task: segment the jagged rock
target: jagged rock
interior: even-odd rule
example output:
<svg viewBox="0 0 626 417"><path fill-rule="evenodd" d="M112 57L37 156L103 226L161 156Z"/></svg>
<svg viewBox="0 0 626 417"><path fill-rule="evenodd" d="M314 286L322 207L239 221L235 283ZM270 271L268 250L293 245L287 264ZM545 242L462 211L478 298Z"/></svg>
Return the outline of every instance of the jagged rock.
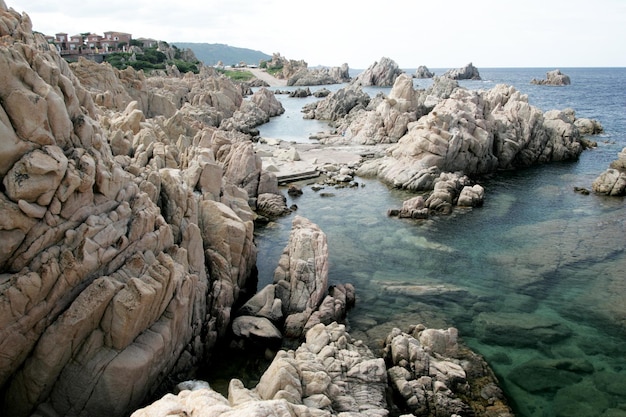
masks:
<svg viewBox="0 0 626 417"><path fill-rule="evenodd" d="M613 196L621 196L626 195L626 147L620 152L618 154L618 158L610 164L609 168L593 181L592 188L595 193Z"/></svg>
<svg viewBox="0 0 626 417"><path fill-rule="evenodd" d="M267 319L280 328L285 337L292 340L297 340L311 328L321 323L326 324L344 321L347 310L355 304L355 288L350 284L343 284L327 287L328 275L328 251L325 234L314 224L302 217L296 216L293 221L289 242L285 248L275 272L274 283L266 286L251 298L236 312L237 316L249 317L241 320L246 324L245 328L252 326L250 316ZM239 331L235 335L241 339L249 339L249 334ZM271 344L274 337L271 332L266 342ZM258 338L253 343L259 343Z"/></svg>
<svg viewBox="0 0 626 417"><path fill-rule="evenodd" d="M447 70L442 76L448 78L455 80L481 80L481 78L478 69L474 67L472 63L470 63L465 66L461 68Z"/></svg>
<svg viewBox="0 0 626 417"><path fill-rule="evenodd" d="M404 73L397 77L388 97L371 100L367 108L359 106L342 120L335 121L337 128L344 133L340 136L333 136L318 139L321 143L330 144L362 144L367 145L391 143L396 143L407 131L409 124L426 114L438 103L444 99L449 97L458 86L456 81L436 76L432 86L425 90L414 90L412 78Z"/></svg>
<svg viewBox="0 0 626 417"><path fill-rule="evenodd" d="M298 417L313 416L341 416L358 415L370 417L384 417L388 415L385 392L387 385L387 377L384 360L374 356L370 350L361 343L353 341L343 325L333 323L328 325L318 324L306 333L306 341L294 351L279 351L255 388L247 390L239 380L233 379L229 385L228 399L209 388L203 387L197 383L189 384L194 390L183 390L177 395L169 394L152 404L133 413L131 417L164 417L174 412L192 415L199 413L225 413L231 416L262 416L289 415Z"/></svg>
<svg viewBox="0 0 626 417"><path fill-rule="evenodd" d="M437 170L430 170L423 175L422 183L425 188L432 188L433 191L428 195L419 195L403 202L402 208L398 210L389 209L388 214L391 216L397 216L401 218L408 218L421 219L428 218L429 214L433 213L444 214L450 214L454 206L475 207L481 205L484 199L484 189L479 185L470 185L470 179L457 173L444 172L435 177Z"/></svg>
<svg viewBox="0 0 626 417"><path fill-rule="evenodd" d="M411 327L406 334L395 328L385 339L384 356L387 363L390 384L398 398L402 399L399 405L403 409L409 409L415 415L425 416L456 415L483 415L509 417L513 415L500 389L495 385L496 379L482 358L459 346L457 330L452 327L446 330L428 329L421 325Z"/></svg>
<svg viewBox="0 0 626 417"><path fill-rule="evenodd" d="M293 351L280 350L255 387L247 390L237 378L230 381L227 399L199 381L187 381L179 387L183 390L177 395L169 394L154 403L134 413L131 417L165 417L174 413L193 415L200 413L222 413L231 416L257 415L326 416L359 416L382 417L388 416L392 407L394 411L409 410L416 416L442 416L465 415L511 417L512 413L492 371L481 357L459 345L456 329L426 329L423 325L412 326L408 334L394 328L386 339L383 358L377 358L362 342L353 340L342 325L332 323L328 325L316 324L306 334L306 341ZM388 386L394 391L392 395L385 395ZM388 399L397 401L396 405L387 403Z"/></svg>
<svg viewBox="0 0 626 417"><path fill-rule="evenodd" d="M145 77L142 72L113 70L110 66L81 62L70 67L40 34L33 34L29 16L15 12L0 1L0 135L0 174L2 178L0 236L4 242L0 251L1 282L0 303L0 383L3 395L0 401L0 414L21 417L35 414L75 416L80 415L125 416L172 380L188 376L229 328L232 307L247 289L257 259L253 235L254 215L247 200L261 188L276 188L276 177L264 176L247 135L217 130L216 125L236 112L243 100L242 90L227 79L204 72L173 77Z"/></svg>
<svg viewBox="0 0 626 417"><path fill-rule="evenodd" d="M533 78L531 81L531 84L539 85L543 85L562 86L571 84L571 80L569 76L562 73L559 69L554 69L556 70L546 72L546 79L541 80Z"/></svg>
<svg viewBox="0 0 626 417"><path fill-rule="evenodd" d="M458 206L467 207L476 207L482 205L484 200L484 188L478 184L471 186L464 186L459 196L457 203Z"/></svg>
<svg viewBox="0 0 626 417"><path fill-rule="evenodd" d="M288 80L303 69L307 69L308 65L304 60L291 60L281 56L280 53L274 53L271 60L266 63L266 67L270 69L279 69L279 71L275 72L274 75L277 78L281 79Z"/></svg>
<svg viewBox="0 0 626 417"><path fill-rule="evenodd" d="M434 73L430 71L427 67L422 65L418 67L415 74L415 78L422 79L432 78L436 75Z"/></svg>
<svg viewBox="0 0 626 417"><path fill-rule="evenodd" d="M488 91L480 92L457 88L448 99L442 101L429 113L410 125L406 134L395 144L390 147L385 158L370 161L362 165L357 173L364 176L373 173L394 186L415 190L428 190L434 183L428 179L430 170L434 168L443 172L460 172L469 175L491 172L497 169L507 169L552 161L575 159L582 151L578 131L564 113L556 111L543 113L538 109L528 104L527 97L509 86L499 85Z"/></svg>
<svg viewBox="0 0 626 417"><path fill-rule="evenodd" d="M399 75L403 73L396 62L389 58L384 57L379 61L374 63L367 69L358 75L352 82L352 84L363 86L379 86L383 87L388 86L392 86Z"/></svg>
<svg viewBox="0 0 626 417"><path fill-rule="evenodd" d="M271 91L266 88L261 88L254 93L250 98L250 101L254 102L259 108L269 115L269 117L274 117L283 114L285 110L281 103L276 98L275 94Z"/></svg>
<svg viewBox="0 0 626 417"><path fill-rule="evenodd" d="M349 74L349 69L348 64L344 64L340 67L324 68L311 69L305 68L300 69L297 73L288 78L287 83L288 86L301 86L324 85L336 84L349 82L351 78Z"/></svg>
<svg viewBox="0 0 626 417"><path fill-rule="evenodd" d="M364 92L360 86L353 83L328 96L319 102L305 106L302 110L305 114L303 118L333 121L345 116L357 107L364 108L369 104L370 98L368 94Z"/></svg>
<svg viewBox="0 0 626 417"><path fill-rule="evenodd" d="M581 135L594 135L602 133L604 131L603 127L599 121L594 119L582 118L578 118L573 121L575 125L578 129Z"/></svg>
<svg viewBox="0 0 626 417"><path fill-rule="evenodd" d="M282 339L282 334L270 320L264 317L246 316L238 316L233 320L232 329L234 336L239 338L254 339L262 339L265 344L272 340L278 342Z"/></svg>

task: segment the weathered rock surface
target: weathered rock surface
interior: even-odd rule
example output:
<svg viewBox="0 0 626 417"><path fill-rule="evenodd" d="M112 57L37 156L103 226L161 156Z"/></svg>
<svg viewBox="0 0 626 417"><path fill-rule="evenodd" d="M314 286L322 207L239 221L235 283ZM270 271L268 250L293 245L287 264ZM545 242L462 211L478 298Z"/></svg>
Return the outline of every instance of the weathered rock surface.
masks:
<svg viewBox="0 0 626 417"><path fill-rule="evenodd" d="M328 287L328 249L325 235L318 226L300 216L295 216L292 223L292 229L288 243L276 269L273 284L267 285L245 303L237 312L237 321L240 327L252 327L255 323L259 323L259 331L253 336L263 339L260 333L267 333L266 343L271 343L275 337L273 331L263 324L267 321L281 330L281 334L288 339L297 340L312 327L320 323L327 324L344 320L347 310L355 304L355 288L350 284ZM242 339L249 339L248 335L235 331L236 336Z"/></svg>
<svg viewBox="0 0 626 417"><path fill-rule="evenodd" d="M383 57L380 61L375 62L363 72L359 74L353 79L352 83L356 85L365 86L392 86L399 75L403 73L396 62L387 57Z"/></svg>
<svg viewBox="0 0 626 417"><path fill-rule="evenodd" d="M408 125L431 111L436 104L449 97L458 86L457 82L448 78L436 77L432 86L425 90L417 90L413 88L412 79L409 75L401 74L396 80L387 98L381 95L372 99L358 86L352 84L316 103L312 103L304 107L305 117L326 120L330 120L330 125L342 134L317 138L322 144L342 144L369 145L395 143L407 132Z"/></svg>
<svg viewBox="0 0 626 417"><path fill-rule="evenodd" d="M326 97L317 103L312 103L303 108L304 118L322 120L335 121L347 115L356 108L366 108L370 101L369 95L363 91L361 87L354 83L351 84Z"/></svg>
<svg viewBox="0 0 626 417"><path fill-rule="evenodd" d="M481 78L478 70L471 62L465 66L461 68L447 70L442 76L448 78L456 80L481 80Z"/></svg>
<svg viewBox="0 0 626 417"><path fill-rule="evenodd" d="M426 66L422 65L417 68L415 75L414 74L415 78L422 79L432 78L436 75L435 74L429 70Z"/></svg>
<svg viewBox="0 0 626 417"><path fill-rule="evenodd" d="M191 377L197 364L208 357L214 344L229 330L232 306L248 289L257 258L252 225L256 216L248 202L262 193L277 191L276 177L264 172L250 140L235 121L230 132L217 127L249 106L270 117L280 112L274 97L262 92L245 101L241 87L206 70L197 75L147 77L140 71L119 71L84 61L70 67L40 34L33 34L30 18L13 11L0 1L0 173L2 179L0 237L3 241L0 252L0 414L19 417L33 415L127 415L153 393L174 380Z"/></svg>
<svg viewBox="0 0 626 417"><path fill-rule="evenodd" d="M383 359L375 357L369 349L361 343L352 339L343 325L332 323L328 325L318 324L306 333L306 341L294 351L280 350L254 389L246 389L240 380L233 379L229 385L228 399L202 384L186 384L185 388L197 386L195 390L185 389L177 395L169 394L145 408L134 412L131 417L164 417L175 414L186 415L270 416L287 415L296 417L315 416L348 416L355 415L377 417L384 417L389 414L386 401L387 373Z"/></svg>
<svg viewBox="0 0 626 417"><path fill-rule="evenodd" d="M565 74L561 73L560 69L554 69L556 70L546 72L546 79L537 79L533 78L530 84L543 85L562 86L571 84L571 80L569 76Z"/></svg>
<svg viewBox="0 0 626 417"><path fill-rule="evenodd" d="M594 180L592 187L593 191L598 194L602 194L612 196L622 196L626 195L626 147L620 152L618 154L618 158L610 164L609 168Z"/></svg>
<svg viewBox="0 0 626 417"><path fill-rule="evenodd" d="M349 74L349 68L348 64L344 64L340 67L322 68L308 69L310 68L303 68L289 78L287 81L287 86L302 86L325 85L337 84L350 82L351 78Z"/></svg>
<svg viewBox="0 0 626 417"><path fill-rule="evenodd" d="M471 91L457 87L448 99L440 101L431 112L408 126L408 131L397 143L389 147L386 157L363 164L357 173L364 176L375 175L394 186L418 191L432 189L433 184L432 177L440 172L461 172L467 175L483 174L499 169L511 169L544 162L576 159L582 150L578 129L571 120L569 113L554 111L544 113L529 104L527 98L512 87L499 85L488 91Z"/></svg>
<svg viewBox="0 0 626 417"><path fill-rule="evenodd" d="M226 398L212 390L206 383L192 382L183 383L179 395L169 394L145 408L135 412L131 417L165 417L176 413L189 415L270 416L276 415L305 416L387 416L392 412L396 415L443 416L464 415L509 417L513 415L493 374L483 359L458 344L456 329L427 329L423 326L412 326L408 334L395 329L387 336L384 349L384 358L377 358L362 342L353 340L342 324L316 325L306 333L306 341L295 350L280 350L254 389L246 389L238 379L231 380ZM389 389L393 391L393 395L386 394ZM392 397L395 403L387 403Z"/></svg>
<svg viewBox="0 0 626 417"><path fill-rule="evenodd" d="M407 334L396 328L386 337L384 355L388 369L389 382L394 393L400 400L396 406L401 410L420 416L452 416L457 415L496 416L509 417L513 415L502 392L497 385L497 380L483 359L458 344L458 332L454 327L446 330L436 329L426 329L423 325L413 326Z"/></svg>
<svg viewBox="0 0 626 417"><path fill-rule="evenodd" d="M432 182L432 186L429 184L425 184L425 188L432 188L432 192L425 195L419 195L403 202L402 209L392 209L387 212L391 216L397 216L401 218L408 218L421 219L428 218L430 214L450 214L454 207L476 207L482 205L484 200L484 188L478 184L472 184L471 180L466 176L455 173L444 172L437 175L437 170L432 170L424 175L423 181Z"/></svg>

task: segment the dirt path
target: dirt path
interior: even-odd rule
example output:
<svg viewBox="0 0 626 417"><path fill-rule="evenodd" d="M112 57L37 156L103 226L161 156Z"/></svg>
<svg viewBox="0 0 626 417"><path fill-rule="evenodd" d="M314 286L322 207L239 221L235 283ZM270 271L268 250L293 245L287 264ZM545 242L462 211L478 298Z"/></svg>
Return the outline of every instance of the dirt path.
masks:
<svg viewBox="0 0 626 417"><path fill-rule="evenodd" d="M279 79L266 72L267 71L257 68L246 68L246 70L252 73L256 77L266 82L271 87L281 87L287 85L287 80Z"/></svg>

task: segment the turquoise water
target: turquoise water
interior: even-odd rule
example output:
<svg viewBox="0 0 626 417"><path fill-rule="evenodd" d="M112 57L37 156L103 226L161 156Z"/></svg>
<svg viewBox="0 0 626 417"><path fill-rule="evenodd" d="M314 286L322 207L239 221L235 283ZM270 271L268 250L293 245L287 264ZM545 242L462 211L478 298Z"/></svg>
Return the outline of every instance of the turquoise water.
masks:
<svg viewBox="0 0 626 417"><path fill-rule="evenodd" d="M519 416L625 416L626 408L626 210L623 199L580 194L573 191L574 186L590 188L592 182L626 144L626 69L560 69L572 78L572 85L559 88L529 85L531 78L544 78L547 69L480 69L484 81L461 82L468 88L487 89L498 83L511 84L529 96L529 101L544 110L574 108L578 116L596 118L605 126L605 133L595 138L600 143L597 149L585 151L578 162L560 163L493 175L480 181L486 190L485 206L423 221L402 220L385 216L388 208L399 207L410 195L403 191L390 189L374 180L357 179L362 187L325 190L335 197L322 197L305 185L303 195L287 202L298 206L297 213L320 225L327 235L330 253L330 279L332 283L352 282L357 290L357 305L348 315L351 334L377 349L390 328L422 323L432 327L457 326L464 342L489 360ZM259 287L271 281L275 266L287 241L292 217L288 216L257 232ZM289 140L309 141L300 121L290 128L291 118L279 117L271 121L292 136ZM301 102L281 95L284 105L296 109ZM430 80L415 80L426 87Z"/></svg>

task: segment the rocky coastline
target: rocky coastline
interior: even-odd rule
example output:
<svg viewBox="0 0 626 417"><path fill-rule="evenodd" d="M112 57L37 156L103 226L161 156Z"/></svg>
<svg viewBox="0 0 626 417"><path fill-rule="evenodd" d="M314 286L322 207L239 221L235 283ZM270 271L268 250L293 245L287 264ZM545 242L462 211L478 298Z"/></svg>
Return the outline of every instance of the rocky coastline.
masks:
<svg viewBox="0 0 626 417"><path fill-rule="evenodd" d="M421 193L392 215L415 218L480 205L486 192L474 179L489 172L575 158L583 151L582 126L596 126L588 135L601 129L595 121L577 119L572 111L540 112L512 87L502 86L481 94L463 89L449 75L437 78L432 88L419 92L393 61L385 57L343 88L305 109L307 117L328 120L331 130L320 134L316 145L300 145L259 137L257 127L285 111L271 90L236 83L206 67L200 73L147 75L130 68L122 71L84 60L68 65L32 27L31 19L0 2L0 171L2 178L0 233L0 414L14 416L124 416L211 415L382 416L408 414L428 416L453 415L509 416L513 414L486 361L459 343L456 329L428 329L417 323L407 329L394 329L388 336L381 357L351 335L343 322L359 290L349 283L328 287L328 248L323 230L305 218L294 215L291 237L275 270L274 283L256 291L255 221L291 213L278 183L287 176L309 172L325 186L358 186L358 176L373 176L393 186ZM210 363L216 344L229 340L235 350L257 344L281 347L286 338L295 341L296 348L279 350L256 388L247 388L233 379L227 398L200 382L182 384L177 395L169 394L145 407L146 401L184 381L192 380L200 364ZM347 65L336 70L314 72L320 83L347 82ZM299 64L283 61L284 78L312 85ZM364 85L392 86L389 96L370 98L361 90Z"/></svg>

